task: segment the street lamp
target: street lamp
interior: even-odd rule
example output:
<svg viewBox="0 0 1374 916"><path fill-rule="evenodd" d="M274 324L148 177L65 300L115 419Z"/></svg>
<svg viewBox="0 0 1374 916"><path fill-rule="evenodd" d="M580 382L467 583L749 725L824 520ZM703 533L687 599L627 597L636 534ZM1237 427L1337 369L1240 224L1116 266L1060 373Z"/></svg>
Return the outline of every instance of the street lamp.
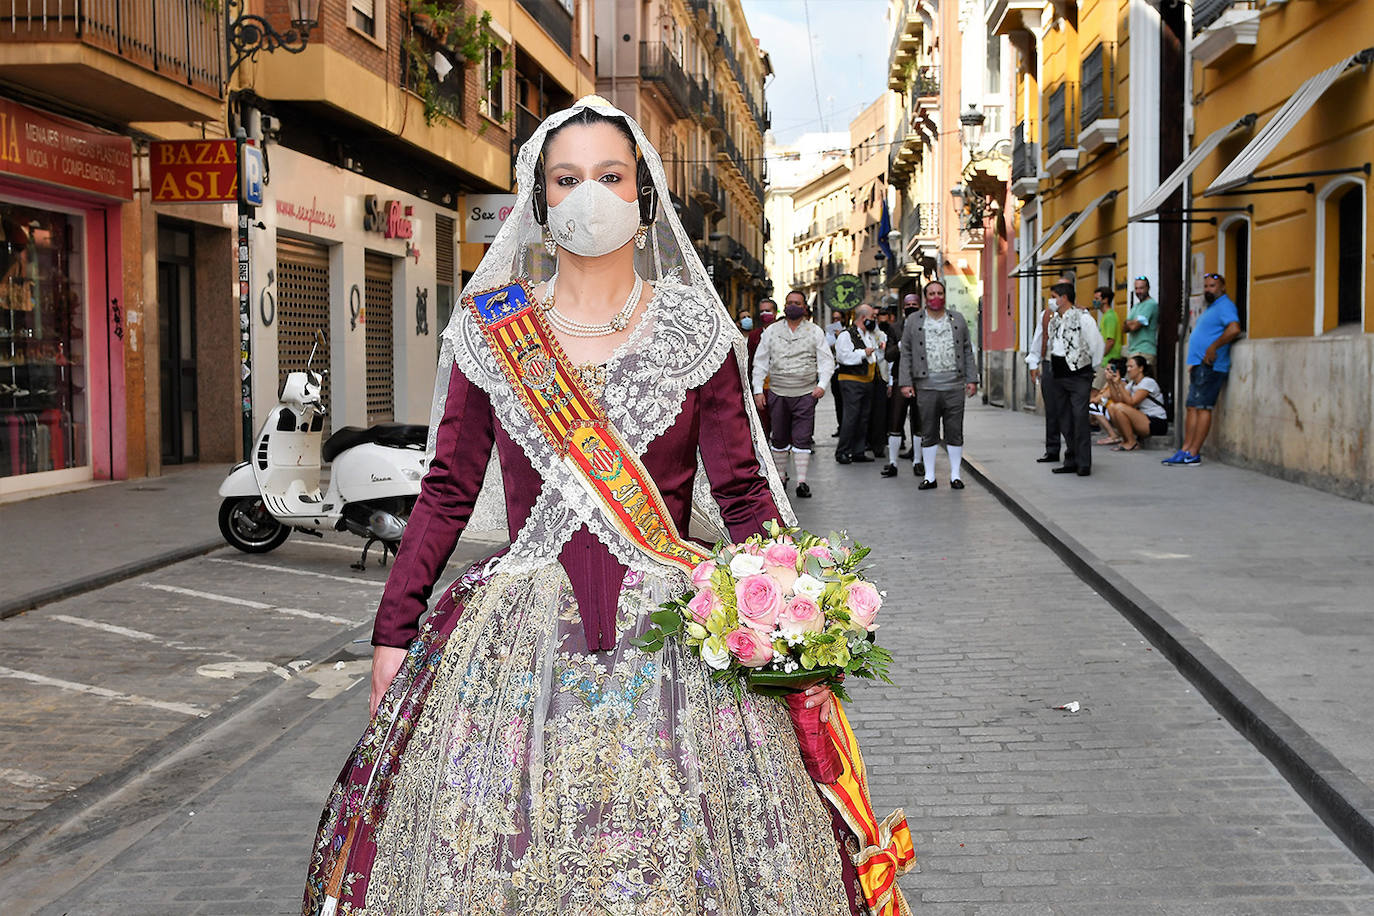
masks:
<svg viewBox="0 0 1374 916"><path fill-rule="evenodd" d="M244 0L226 0L225 7L226 36L228 65L225 76L226 83L230 82L233 74L244 61L253 59L260 51L272 52L282 50L292 53L299 53L307 47L309 33L318 24L320 0L287 0L287 6L293 28L285 33L278 33L264 17L244 12Z"/></svg>
<svg viewBox="0 0 1374 916"><path fill-rule="evenodd" d="M986 115L979 111L976 104L970 103L968 110L959 116L961 137L964 146L971 154L977 149L982 137L983 130L986 119Z"/></svg>

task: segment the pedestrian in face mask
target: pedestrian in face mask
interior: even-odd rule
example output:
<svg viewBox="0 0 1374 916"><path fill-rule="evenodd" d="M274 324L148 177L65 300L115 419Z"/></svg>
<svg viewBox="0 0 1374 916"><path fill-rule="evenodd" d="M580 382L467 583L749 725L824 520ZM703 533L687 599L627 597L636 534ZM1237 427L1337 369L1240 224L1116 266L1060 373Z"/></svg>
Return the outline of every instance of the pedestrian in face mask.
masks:
<svg viewBox="0 0 1374 916"><path fill-rule="evenodd" d="M844 408L836 459L841 464L873 461L867 454L869 426L878 361L882 358L884 342L871 306L864 304L855 308L853 325L836 338L836 362Z"/></svg>
<svg viewBox="0 0 1374 916"><path fill-rule="evenodd" d="M921 422L921 459L924 476L917 489L926 490L936 488L935 459L942 432L950 463L950 486L962 490L961 469L965 399L976 395L979 377L967 322L961 314L947 309L945 284L933 279L923 288L925 310L907 321L901 343L901 379L904 395L918 399Z"/></svg>
<svg viewBox="0 0 1374 916"><path fill-rule="evenodd" d="M811 497L811 490L806 478L814 445L814 425L816 404L823 397L834 368L834 362L823 331L805 318L805 296L794 289L785 296L783 321L775 321L763 330L754 359L751 380L757 406L770 420L770 449L779 474L786 484L790 481L789 462L795 467L796 495L801 498Z"/></svg>
<svg viewBox="0 0 1374 916"><path fill-rule="evenodd" d="M902 313L890 330L889 341L891 345L889 356L891 360L886 443L887 462L881 472L883 477L894 477L898 474L897 459L912 459L914 472L919 476L924 474L924 465L916 445L920 427L917 399L903 395L900 380L901 359L900 354L900 343L906 323L921 310L920 295L908 292L903 298ZM909 429L912 443L908 447L904 438Z"/></svg>

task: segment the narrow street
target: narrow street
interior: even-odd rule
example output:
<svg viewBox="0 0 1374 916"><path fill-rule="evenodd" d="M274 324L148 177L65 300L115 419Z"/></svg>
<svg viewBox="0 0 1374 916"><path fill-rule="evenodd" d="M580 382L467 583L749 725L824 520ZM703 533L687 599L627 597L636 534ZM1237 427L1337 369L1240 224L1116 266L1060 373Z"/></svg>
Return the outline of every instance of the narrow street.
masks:
<svg viewBox="0 0 1374 916"><path fill-rule="evenodd" d="M802 525L820 529L844 527L875 549L875 577L890 593L883 639L896 653L895 686L856 684L854 716L879 812L905 807L921 864L902 883L921 913L1352 913L1374 909L1374 876L1336 839L1276 771L1120 615L1080 581L978 484L918 494L911 474L881 480L874 465L836 466L825 457L812 475L815 499L797 502ZM0 869L0 892L23 912L137 914L288 914L296 911L307 852L326 790L365 723L367 653L366 626L385 571L353 572L342 547L294 539L276 553L253 559L225 550L0 623L6 673L4 816L10 824L0 841L13 843L26 815L49 819L48 829L17 845ZM490 548L479 544L459 548L466 558ZM1077 713L1054 708L1077 701Z"/></svg>

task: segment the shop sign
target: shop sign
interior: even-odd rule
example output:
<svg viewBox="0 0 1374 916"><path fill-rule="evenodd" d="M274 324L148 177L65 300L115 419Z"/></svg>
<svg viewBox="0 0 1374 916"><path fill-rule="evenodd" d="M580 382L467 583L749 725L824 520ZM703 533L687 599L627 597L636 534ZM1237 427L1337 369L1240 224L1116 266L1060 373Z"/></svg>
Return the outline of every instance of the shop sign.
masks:
<svg viewBox="0 0 1374 916"><path fill-rule="evenodd" d="M364 214L363 225L364 231L381 233L387 239L410 239L414 236L413 207L402 204L399 200L380 202L376 195L365 195L364 200Z"/></svg>
<svg viewBox="0 0 1374 916"><path fill-rule="evenodd" d="M150 143L150 175L154 203L213 203L236 202L238 190L238 166L235 139L181 141L154 141Z"/></svg>
<svg viewBox="0 0 1374 916"><path fill-rule="evenodd" d="M470 243L490 243L494 241L498 231L513 210L516 200L516 194L470 194L465 197L467 208L463 241Z"/></svg>
<svg viewBox="0 0 1374 916"><path fill-rule="evenodd" d="M289 220L306 224L308 231L313 233L317 226L330 230L335 229L337 224L335 214L319 207L317 197L312 197L312 202L308 205L278 198L276 202L276 212L279 217Z"/></svg>
<svg viewBox="0 0 1374 916"><path fill-rule="evenodd" d="M0 98L0 173L126 200L133 198L132 140L127 137L101 132L82 124L42 113L34 109Z"/></svg>

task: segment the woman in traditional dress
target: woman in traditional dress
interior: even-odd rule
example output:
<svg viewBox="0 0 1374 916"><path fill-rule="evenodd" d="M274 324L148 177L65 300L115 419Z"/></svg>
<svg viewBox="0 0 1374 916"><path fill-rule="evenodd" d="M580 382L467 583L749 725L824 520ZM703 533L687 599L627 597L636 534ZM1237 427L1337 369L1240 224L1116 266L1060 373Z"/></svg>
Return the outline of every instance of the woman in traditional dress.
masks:
<svg viewBox="0 0 1374 916"><path fill-rule="evenodd" d="M853 866L838 840L842 834L809 775L789 711L829 709L830 693L822 686L788 704L715 681L703 660L673 643L653 654L631 645L660 603L688 589L691 560L664 556L692 548L676 532L741 540L791 515L743 383L743 343L671 206L662 164L635 121L593 96L546 120L517 155L518 203L471 281L443 339L431 434L432 460L381 601L374 632L373 718L328 799L310 865L303 913L609 916L844 916L861 911ZM422 629L417 624L462 530L482 519L508 529L511 547L474 567L442 594ZM638 469L645 486L622 483Z"/></svg>

